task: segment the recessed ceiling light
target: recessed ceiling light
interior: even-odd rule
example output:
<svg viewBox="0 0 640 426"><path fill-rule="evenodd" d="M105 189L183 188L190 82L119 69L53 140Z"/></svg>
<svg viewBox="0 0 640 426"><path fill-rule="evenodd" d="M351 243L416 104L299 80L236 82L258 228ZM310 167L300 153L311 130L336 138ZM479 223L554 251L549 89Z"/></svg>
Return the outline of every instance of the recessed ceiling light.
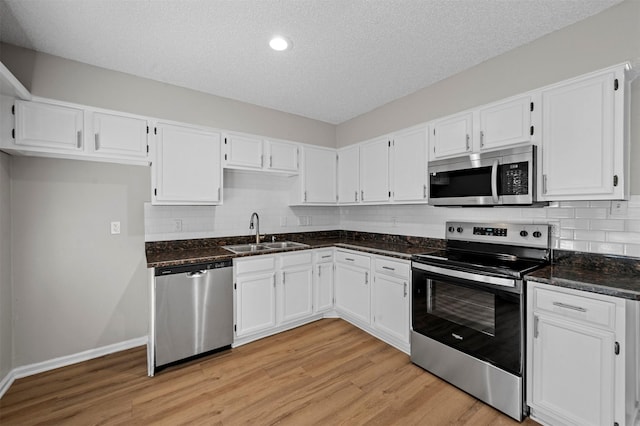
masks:
<svg viewBox="0 0 640 426"><path fill-rule="evenodd" d="M279 51L283 51L291 49L292 45L291 41L287 38L283 36L275 36L270 40L269 45L273 50Z"/></svg>

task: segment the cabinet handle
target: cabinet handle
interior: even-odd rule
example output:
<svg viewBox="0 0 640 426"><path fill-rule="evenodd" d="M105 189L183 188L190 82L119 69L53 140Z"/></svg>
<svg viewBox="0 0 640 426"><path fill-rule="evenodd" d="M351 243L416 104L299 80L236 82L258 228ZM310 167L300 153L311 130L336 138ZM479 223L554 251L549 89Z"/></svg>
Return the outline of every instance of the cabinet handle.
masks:
<svg viewBox="0 0 640 426"><path fill-rule="evenodd" d="M261 155L260 158L260 166L261 168L264 167L264 155Z"/></svg>
<svg viewBox="0 0 640 426"><path fill-rule="evenodd" d="M100 148L99 135L97 132L95 135L95 151L98 151Z"/></svg>
<svg viewBox="0 0 640 426"><path fill-rule="evenodd" d="M307 202L307 191L304 191L304 202Z"/></svg>
<svg viewBox="0 0 640 426"><path fill-rule="evenodd" d="M558 307L572 310L580 312L587 312L587 309L583 308L583 307L571 305L559 302L553 302L553 305Z"/></svg>
<svg viewBox="0 0 640 426"><path fill-rule="evenodd" d="M364 192L365 191L361 190L361 201L364 201Z"/></svg>
<svg viewBox="0 0 640 426"><path fill-rule="evenodd" d="M368 285L369 281L369 273L367 272L365 272L365 285Z"/></svg>
<svg viewBox="0 0 640 426"><path fill-rule="evenodd" d="M470 148L470 138L469 134L466 134L466 150L468 151Z"/></svg>
<svg viewBox="0 0 640 426"><path fill-rule="evenodd" d="M276 279L274 274L272 278L273 285L274 289L276 286Z"/></svg>
<svg viewBox="0 0 640 426"><path fill-rule="evenodd" d="M539 333L538 330L538 326L539 318L538 316L534 316L534 338L537 338Z"/></svg>
<svg viewBox="0 0 640 426"><path fill-rule="evenodd" d="M82 131L77 131L77 147L79 150L82 146Z"/></svg>
<svg viewBox="0 0 640 426"><path fill-rule="evenodd" d="M318 277L321 277L321 267L322 266L318 265Z"/></svg>
<svg viewBox="0 0 640 426"><path fill-rule="evenodd" d="M407 295L407 282L404 282L404 296L406 299Z"/></svg>
<svg viewBox="0 0 640 426"><path fill-rule="evenodd" d="M357 203L358 199L358 192L356 189L355 194L355 200Z"/></svg>
<svg viewBox="0 0 640 426"><path fill-rule="evenodd" d="M219 186L217 192L218 193L218 197L217 200L220 201L221 199L221 189Z"/></svg>
<svg viewBox="0 0 640 426"><path fill-rule="evenodd" d="M543 174L543 193L546 194L547 192L547 175L545 174Z"/></svg>
<svg viewBox="0 0 640 426"><path fill-rule="evenodd" d="M332 256L330 255L324 255L320 257L323 259L329 258Z"/></svg>
<svg viewBox="0 0 640 426"><path fill-rule="evenodd" d="M198 271L195 271L187 273L186 276L189 278L198 278L202 276L203 275L207 274L207 270L202 270Z"/></svg>
<svg viewBox="0 0 640 426"><path fill-rule="evenodd" d="M285 276L286 278L286 273L284 270L282 273L282 284L285 285L286 280Z"/></svg>
<svg viewBox="0 0 640 426"><path fill-rule="evenodd" d="M270 154L269 159L269 165L270 169L272 166L272 162L273 164L272 160L272 156Z"/></svg>
<svg viewBox="0 0 640 426"><path fill-rule="evenodd" d="M384 266L383 265L382 269L393 271L395 271L395 268Z"/></svg>
<svg viewBox="0 0 640 426"><path fill-rule="evenodd" d="M423 186L423 198L427 199L427 186L425 183Z"/></svg>
<svg viewBox="0 0 640 426"><path fill-rule="evenodd" d="M352 258L345 258L346 261L352 261L352 262L356 260Z"/></svg>
<svg viewBox="0 0 640 426"><path fill-rule="evenodd" d="M482 130L480 133L480 146L483 147L484 145L484 133Z"/></svg>

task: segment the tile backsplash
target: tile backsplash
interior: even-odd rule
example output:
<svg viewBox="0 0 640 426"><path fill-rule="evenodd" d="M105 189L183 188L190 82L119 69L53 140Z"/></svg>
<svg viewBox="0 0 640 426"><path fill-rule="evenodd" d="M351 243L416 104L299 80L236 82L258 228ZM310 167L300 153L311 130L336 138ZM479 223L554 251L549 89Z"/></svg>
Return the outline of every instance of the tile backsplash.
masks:
<svg viewBox="0 0 640 426"><path fill-rule="evenodd" d="M251 213L255 211L260 215L260 234L316 231L338 229L366 232L400 234L443 239L446 220L477 221L541 222L553 224L552 241L554 248L586 252L640 257L640 195L633 196L627 202L585 201L551 203L548 207L462 208L435 207L424 205L393 205L326 207L312 206L290 207L292 180L297 178L268 174L225 170L224 183L224 204L219 206L161 206L145 205L145 241L154 241L248 235L255 233L249 227Z"/></svg>

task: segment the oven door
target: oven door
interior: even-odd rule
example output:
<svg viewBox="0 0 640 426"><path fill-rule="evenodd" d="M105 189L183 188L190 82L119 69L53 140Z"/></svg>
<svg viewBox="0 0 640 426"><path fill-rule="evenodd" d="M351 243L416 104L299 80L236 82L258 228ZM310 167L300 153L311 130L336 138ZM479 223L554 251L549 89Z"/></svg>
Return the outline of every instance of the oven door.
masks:
<svg viewBox="0 0 640 426"><path fill-rule="evenodd" d="M520 281L506 278L490 276L455 270L448 274L449 269L414 263L412 270L412 329L416 332L518 376L522 376L523 368L523 329L524 311Z"/></svg>

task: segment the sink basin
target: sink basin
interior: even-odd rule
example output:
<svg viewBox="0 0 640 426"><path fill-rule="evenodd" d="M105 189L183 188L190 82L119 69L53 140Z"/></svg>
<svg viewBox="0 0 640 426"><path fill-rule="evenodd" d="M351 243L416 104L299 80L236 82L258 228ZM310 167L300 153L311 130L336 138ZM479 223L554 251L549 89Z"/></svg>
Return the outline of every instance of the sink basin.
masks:
<svg viewBox="0 0 640 426"><path fill-rule="evenodd" d="M301 243L294 242L288 241L284 241L280 242L264 243L263 245L273 249L280 249L297 248L308 247L308 245Z"/></svg>
<svg viewBox="0 0 640 426"><path fill-rule="evenodd" d="M308 245L289 241L283 241L279 242L268 243L254 244L243 244L239 245L223 246L223 248L237 254L252 253L256 253L273 250L277 250L299 248L308 247Z"/></svg>

